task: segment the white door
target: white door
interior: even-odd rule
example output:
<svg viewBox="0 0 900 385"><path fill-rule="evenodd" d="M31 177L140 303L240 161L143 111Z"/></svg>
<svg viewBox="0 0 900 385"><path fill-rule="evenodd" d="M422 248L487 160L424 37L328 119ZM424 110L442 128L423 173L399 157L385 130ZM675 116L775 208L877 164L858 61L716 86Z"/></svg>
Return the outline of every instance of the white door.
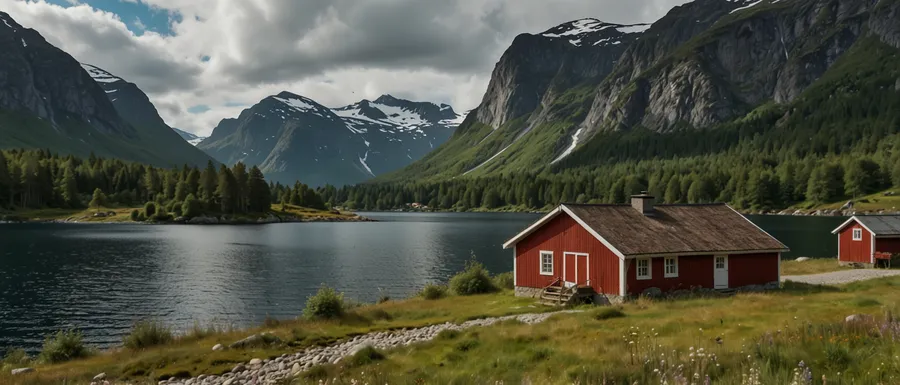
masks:
<svg viewBox="0 0 900 385"><path fill-rule="evenodd" d="M714 285L716 289L721 289L728 288L728 256L714 256Z"/></svg>

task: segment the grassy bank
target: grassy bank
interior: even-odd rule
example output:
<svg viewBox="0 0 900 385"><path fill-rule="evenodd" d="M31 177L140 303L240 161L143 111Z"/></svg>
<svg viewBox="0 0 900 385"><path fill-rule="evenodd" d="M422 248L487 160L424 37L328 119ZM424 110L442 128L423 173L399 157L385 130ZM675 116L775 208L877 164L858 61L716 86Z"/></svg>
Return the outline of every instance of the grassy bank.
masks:
<svg viewBox="0 0 900 385"><path fill-rule="evenodd" d="M145 207L106 207L86 209L63 209L59 208L9 211L5 212L0 211L0 217L9 216L28 222L64 221L82 223L132 223L136 222L131 218L131 213L136 210L141 213ZM362 219L354 213L314 209L292 205L273 204L270 212L253 214L237 214L233 215L211 212L203 215L218 217L226 217L231 220L252 223L261 218L265 219L271 215L286 221L351 221ZM93 216L99 211L107 215L100 217Z"/></svg>
<svg viewBox="0 0 900 385"><path fill-rule="evenodd" d="M835 258L823 258L821 259L812 259L805 261L799 262L795 260L781 262L782 275L806 275L824 273L849 269L849 267L840 266Z"/></svg>
<svg viewBox="0 0 900 385"><path fill-rule="evenodd" d="M818 381L797 384L820 384L824 374L831 383L888 384L900 378L900 362L894 339L900 340L900 323L882 322L886 313L898 307L895 295L900 277L861 282L838 287L817 287L790 283L780 292L652 301L643 298L611 309L585 306L582 313L556 315L543 324L527 325L518 322L504 322L487 328L442 334L436 341L381 352L384 357L371 362L319 366L293 381L298 384L317 384L322 379L332 379L331 383L493 384L501 380L504 383L572 384L660 383L664 376L671 385L686 377L687 383L703 384L707 375L711 384L753 384L743 376L759 376L759 383L791 383L795 371L810 369ZM251 330L223 330L223 328L198 328L187 335L163 341L163 346L127 349L124 347L82 359L57 364L31 364L37 371L23 376L11 376L9 370L22 364L0 364L0 384L81 383L104 371L110 378L131 383L152 383L170 377L228 372L235 365L254 358L276 357L308 346L325 345L363 333L461 321L477 318L552 310L538 305L531 298L516 298L509 290L467 297L451 296L427 301L422 297L349 308L339 317L331 320L267 320L266 325ZM226 346L255 333L270 332L281 342L213 352L211 348L218 343ZM848 314L872 314L873 322L850 327L842 322ZM785 262L785 273L798 274L799 266L807 262ZM825 269L824 263L807 264L805 268ZM701 379L690 383L695 372Z"/></svg>

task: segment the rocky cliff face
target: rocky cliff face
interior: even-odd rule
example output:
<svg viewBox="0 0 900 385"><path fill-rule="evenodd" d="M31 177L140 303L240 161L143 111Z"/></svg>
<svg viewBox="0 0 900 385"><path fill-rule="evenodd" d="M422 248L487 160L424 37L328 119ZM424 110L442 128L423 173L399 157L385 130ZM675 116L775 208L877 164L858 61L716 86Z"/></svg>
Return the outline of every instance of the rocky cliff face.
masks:
<svg viewBox="0 0 900 385"><path fill-rule="evenodd" d="M7 14L0 11L0 128L0 148L47 148L55 152L85 156L91 153L163 166L178 166L184 164L205 164L210 158L188 145L166 126L144 94L133 85L88 65L96 78L68 54L48 43L38 32L19 25ZM140 102L140 108L121 110L114 97L108 99L115 91L104 87L122 87L122 95Z"/></svg>
<svg viewBox="0 0 900 385"><path fill-rule="evenodd" d="M312 186L353 184L404 166L421 157L433 148L447 140L462 118L450 106L421 102L413 102L385 95L373 101L365 100L349 106L331 109L307 98L286 91L264 99L256 105L242 112L237 119L224 119L214 130L210 137L197 146L215 157L229 163L241 161L251 165L259 165L270 179L290 183L297 179Z"/></svg>

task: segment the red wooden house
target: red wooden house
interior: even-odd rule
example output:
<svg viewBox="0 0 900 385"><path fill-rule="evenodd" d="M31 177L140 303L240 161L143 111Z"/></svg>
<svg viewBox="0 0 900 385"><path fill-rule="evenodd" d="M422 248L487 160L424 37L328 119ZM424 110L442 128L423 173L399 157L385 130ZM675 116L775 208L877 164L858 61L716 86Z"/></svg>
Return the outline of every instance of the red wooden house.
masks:
<svg viewBox="0 0 900 385"><path fill-rule="evenodd" d="M632 205L593 205L563 204L505 243L504 248L514 248L514 277L517 295L538 297L561 292L593 292L595 301L614 302L631 295L641 295L645 290L656 288L663 292L681 289L701 288L726 289L754 285L777 285L780 280L780 253L788 251L786 246L725 204L669 205L654 205L654 197L643 194L632 197Z"/></svg>
<svg viewBox="0 0 900 385"><path fill-rule="evenodd" d="M880 260L889 260L894 253L900 253L900 216L894 215L874 215L870 216L853 216L831 232L838 235L838 262L843 265L856 264L872 267Z"/></svg>

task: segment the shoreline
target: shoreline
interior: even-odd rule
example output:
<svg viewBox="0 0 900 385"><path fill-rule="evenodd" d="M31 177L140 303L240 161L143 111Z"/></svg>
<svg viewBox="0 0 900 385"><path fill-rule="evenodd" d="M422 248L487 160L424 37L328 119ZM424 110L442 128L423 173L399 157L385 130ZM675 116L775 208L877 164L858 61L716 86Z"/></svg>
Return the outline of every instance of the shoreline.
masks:
<svg viewBox="0 0 900 385"><path fill-rule="evenodd" d="M126 224L135 225L216 225L220 226L239 225L258 225L292 223L318 223L341 222L379 222L376 220L355 213L351 216L331 217L297 217L283 218L272 215L255 219L227 219L214 216L202 216L189 219L174 220L163 222L145 221L141 222L128 220L122 221L88 220L84 218L48 219L38 218L22 220L0 220L0 225L7 224L73 224L96 225L122 225Z"/></svg>

